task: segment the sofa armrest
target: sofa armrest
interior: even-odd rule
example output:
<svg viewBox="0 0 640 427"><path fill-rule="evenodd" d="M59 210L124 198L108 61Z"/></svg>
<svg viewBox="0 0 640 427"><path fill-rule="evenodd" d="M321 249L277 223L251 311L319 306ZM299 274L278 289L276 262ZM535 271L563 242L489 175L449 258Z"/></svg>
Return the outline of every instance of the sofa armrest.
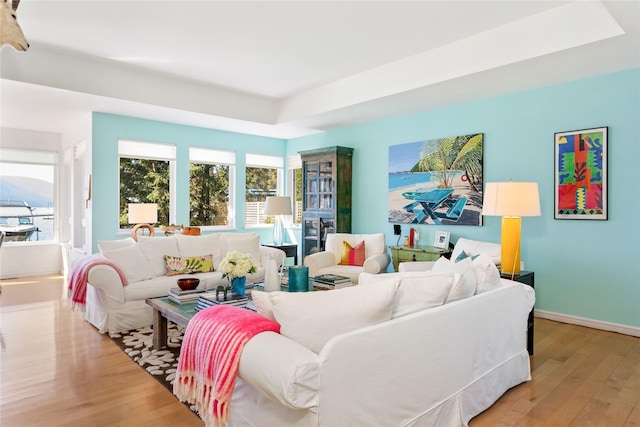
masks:
<svg viewBox="0 0 640 427"><path fill-rule="evenodd" d="M277 265L279 269L284 263L286 258L286 253L280 249L271 247L264 246L260 246L259 250L260 252L260 261L262 266L266 266L268 262L270 256L274 256Z"/></svg>
<svg viewBox="0 0 640 427"><path fill-rule="evenodd" d="M108 265L95 265L90 268L88 275L88 283L95 287L104 291L108 295L114 299L121 302L125 302L124 287L123 283L119 275L115 269Z"/></svg>
<svg viewBox="0 0 640 427"><path fill-rule="evenodd" d="M307 255L304 259L304 265L309 267L309 276L317 276L320 269L336 264L334 255L332 252L325 251Z"/></svg>
<svg viewBox="0 0 640 427"><path fill-rule="evenodd" d="M272 332L264 332L254 336L244 346L240 361L238 375L245 382L264 394L269 398L291 408L312 408L318 406L319 380L319 370L318 355L302 345L279 334Z"/></svg>
<svg viewBox="0 0 640 427"><path fill-rule="evenodd" d="M363 265L364 272L375 274L385 272L389 263L389 256L385 253L379 253L381 254L376 254L366 259Z"/></svg>

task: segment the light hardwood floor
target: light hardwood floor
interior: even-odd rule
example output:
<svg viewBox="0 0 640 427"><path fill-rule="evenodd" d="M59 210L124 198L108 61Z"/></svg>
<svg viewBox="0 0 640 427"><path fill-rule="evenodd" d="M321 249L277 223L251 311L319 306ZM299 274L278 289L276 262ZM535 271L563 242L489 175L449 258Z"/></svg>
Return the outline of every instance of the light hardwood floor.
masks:
<svg viewBox="0 0 640 427"><path fill-rule="evenodd" d="M23 426L203 426L202 422L170 393L135 364L107 337L100 334L82 319L82 314L71 312L69 302L64 297L64 284L60 276L1 281L0 303L0 425L4 427ZM510 390L489 409L472 420L470 427L523 426L603 426L640 426L640 338L536 319L536 353L532 358L532 380Z"/></svg>

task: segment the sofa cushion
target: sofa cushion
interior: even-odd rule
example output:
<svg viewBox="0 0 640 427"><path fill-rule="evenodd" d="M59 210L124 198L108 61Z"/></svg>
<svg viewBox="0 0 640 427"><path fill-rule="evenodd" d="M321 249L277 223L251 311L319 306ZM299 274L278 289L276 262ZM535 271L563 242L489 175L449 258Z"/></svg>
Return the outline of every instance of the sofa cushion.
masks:
<svg viewBox="0 0 640 427"><path fill-rule="evenodd" d="M276 321L273 311L273 309L268 292L261 291L257 290L251 290L251 297L257 312L258 313L271 320Z"/></svg>
<svg viewBox="0 0 640 427"><path fill-rule="evenodd" d="M103 255L115 263L123 272L127 278L129 284L135 282L153 277L153 273L147 259L146 259L138 245L122 247L117 249L111 249L103 251Z"/></svg>
<svg viewBox="0 0 640 427"><path fill-rule="evenodd" d="M225 236L223 247L226 249L224 253L225 254L232 251L237 251L241 253L247 253L251 255L253 260L253 264L258 268L262 266L260 254L260 237L256 235L246 237L230 238Z"/></svg>
<svg viewBox="0 0 640 427"><path fill-rule="evenodd" d="M397 286L357 286L327 291L293 293L276 291L269 294L276 320L281 326L281 334L305 346L315 352L319 354L323 347L332 337L376 323L390 319L392 309L392 303L397 291Z"/></svg>
<svg viewBox="0 0 640 427"><path fill-rule="evenodd" d="M342 251L340 264L344 265L363 266L365 259L365 244L364 240L352 247L348 242L344 241L342 243Z"/></svg>
<svg viewBox="0 0 640 427"><path fill-rule="evenodd" d="M180 256L176 237L158 237L138 236L138 244L143 254L148 261L152 271L153 277L165 275L166 271L166 263L164 257L167 256Z"/></svg>
<svg viewBox="0 0 640 427"><path fill-rule="evenodd" d="M476 289L475 293L482 293L496 288L500 286L500 273L490 256L485 253L481 253L477 258L473 260L472 265L476 278Z"/></svg>
<svg viewBox="0 0 640 427"><path fill-rule="evenodd" d="M455 284L454 283L450 293L446 301L447 303L466 298L475 294L476 286L476 277L472 265L471 258L466 258L459 262L453 262L441 256L435 263L432 270L434 272L446 273L447 272L458 273L460 276Z"/></svg>
<svg viewBox="0 0 640 427"><path fill-rule="evenodd" d="M137 244L133 238L129 237L128 238L116 240L98 240L98 245L99 251L103 256L105 251L127 247L134 246Z"/></svg>
<svg viewBox="0 0 640 427"><path fill-rule="evenodd" d="M206 273L214 271L212 259L212 255L197 256L189 257L178 257L166 255L164 259L166 263L166 276L173 276L181 274Z"/></svg>
<svg viewBox="0 0 640 427"><path fill-rule="evenodd" d="M213 233L210 234L195 236L176 234L175 237L176 238L180 256L187 257L209 255L209 254L213 255L213 262L215 267L217 267L221 259L221 233ZM163 254L167 256L172 254Z"/></svg>

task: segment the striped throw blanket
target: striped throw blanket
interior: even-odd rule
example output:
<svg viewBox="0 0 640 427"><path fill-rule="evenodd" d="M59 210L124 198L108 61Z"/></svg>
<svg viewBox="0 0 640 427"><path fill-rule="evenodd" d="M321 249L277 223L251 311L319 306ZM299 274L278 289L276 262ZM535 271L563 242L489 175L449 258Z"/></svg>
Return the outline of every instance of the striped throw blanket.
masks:
<svg viewBox="0 0 640 427"><path fill-rule="evenodd" d="M183 340L173 389L173 393L182 401L195 404L196 409L207 426L223 427L229 419L229 407L236 380L236 376L243 347L251 338L261 332L270 331L279 333L280 327L277 323L251 311L240 307L222 305L210 307L197 313L188 324Z"/></svg>
<svg viewBox="0 0 640 427"><path fill-rule="evenodd" d="M96 265L108 265L114 268L119 275L124 287L128 284L126 276L120 268L109 259L100 254L94 254L77 260L73 265L72 271L68 288L68 295L72 302L72 309L77 310L84 311L86 300L86 294L89 270Z"/></svg>

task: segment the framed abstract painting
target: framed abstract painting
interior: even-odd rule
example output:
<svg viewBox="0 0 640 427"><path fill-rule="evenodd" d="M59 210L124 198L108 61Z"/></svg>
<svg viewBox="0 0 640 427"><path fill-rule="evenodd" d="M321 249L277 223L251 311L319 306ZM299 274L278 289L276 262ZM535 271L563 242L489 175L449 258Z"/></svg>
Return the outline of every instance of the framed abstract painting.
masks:
<svg viewBox="0 0 640 427"><path fill-rule="evenodd" d="M608 220L607 189L607 157L608 127L597 128L555 133L554 156L555 160L554 199L554 219L563 219Z"/></svg>

